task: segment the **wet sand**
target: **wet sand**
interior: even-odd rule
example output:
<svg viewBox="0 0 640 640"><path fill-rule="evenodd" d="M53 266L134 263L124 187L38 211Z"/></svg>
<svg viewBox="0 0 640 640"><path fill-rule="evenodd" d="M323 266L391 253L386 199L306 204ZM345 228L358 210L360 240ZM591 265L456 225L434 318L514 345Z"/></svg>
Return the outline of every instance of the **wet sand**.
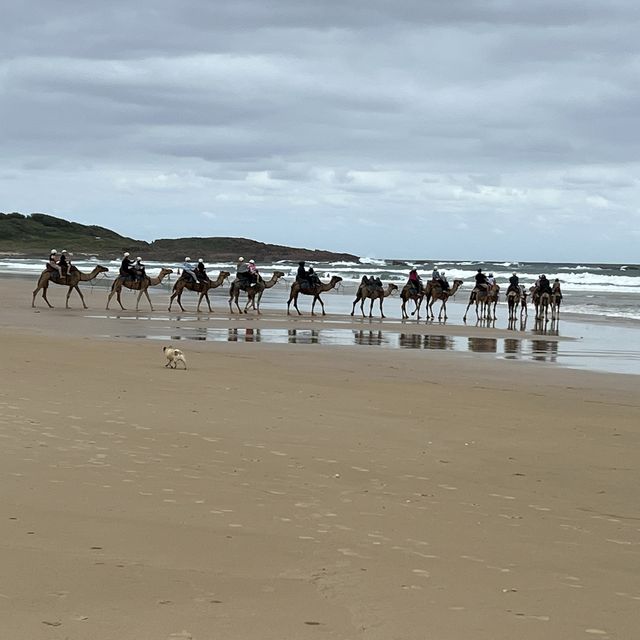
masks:
<svg viewBox="0 0 640 640"><path fill-rule="evenodd" d="M104 290L84 294L92 310L30 309L32 282L0 281L4 304L0 317L5 373L0 393L2 572L0 576L0 616L5 637L22 639L269 638L481 639L633 638L640 620L640 513L637 507L640 407L637 376L605 374L443 350L365 348L358 346L183 340L189 371L165 370L159 340L114 338L122 326L148 336L165 325L152 317L104 317ZM309 322L270 312L261 320L231 318L220 312L209 324L227 330L234 322L240 332L259 324L289 331ZM446 325L438 330L448 335L505 339L505 330ZM313 321L321 328L345 328L344 317ZM57 304L64 301L61 288L50 297ZM428 324L414 330L424 336Z"/></svg>

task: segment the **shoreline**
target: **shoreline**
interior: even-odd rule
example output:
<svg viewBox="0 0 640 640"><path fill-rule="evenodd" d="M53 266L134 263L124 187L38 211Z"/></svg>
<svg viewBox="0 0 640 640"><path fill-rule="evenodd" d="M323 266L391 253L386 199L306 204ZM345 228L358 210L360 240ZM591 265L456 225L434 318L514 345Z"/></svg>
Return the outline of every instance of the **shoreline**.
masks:
<svg viewBox="0 0 640 640"><path fill-rule="evenodd" d="M400 300L396 297L385 300L386 319L362 317L357 308L354 317L350 316L352 298L350 294L332 292L325 295L327 316L309 314L310 299L300 300L304 315L286 315L286 298L288 287L282 286L265 291L261 315L229 313L226 285L210 293L213 310L210 314L203 300L203 312L195 313L196 294L189 292L184 295L185 312L181 312L175 303L171 313L166 310L171 283L149 290L155 311L150 311L146 300L142 298L140 312L133 310L138 292L127 291L122 298L128 310L120 311L114 298L109 311L104 310L107 296L107 281L100 281L97 286L84 286L83 291L89 307L86 311L80 308L80 301L75 291L70 299L71 309L62 308L66 287L51 286L49 296L56 309L48 309L40 296L36 298L36 310L30 307L31 278L14 277L1 281L0 292L7 301L2 322L18 327L25 324L25 314L41 314L41 321L26 324L62 334L69 332L85 336L159 339L160 335L179 340L225 340L217 330L227 328L254 330L262 327L264 335L253 334L249 342L296 343L306 340L288 339L281 332L301 328L322 331L321 335L308 337L307 342L343 347L352 344L387 347L439 349L443 351L492 352L501 359L547 361L571 368L599 370L612 373L640 374L640 322L563 314L559 322L538 325L530 315L524 325L519 319L513 327L509 327L506 305L498 306L498 321L459 323L465 305L454 301L449 304L449 321L403 320L399 317ZM423 342L414 344L407 336L423 336ZM459 341L468 338L468 344Z"/></svg>

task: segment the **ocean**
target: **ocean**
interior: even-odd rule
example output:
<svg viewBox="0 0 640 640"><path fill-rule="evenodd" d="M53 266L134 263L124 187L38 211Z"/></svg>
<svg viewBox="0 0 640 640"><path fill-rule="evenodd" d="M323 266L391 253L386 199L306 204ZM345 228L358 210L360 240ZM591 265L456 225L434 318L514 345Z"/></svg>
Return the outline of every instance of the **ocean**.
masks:
<svg viewBox="0 0 640 640"><path fill-rule="evenodd" d="M362 276L379 276L384 283L394 283L401 287L406 281L411 267L416 266L424 281L428 280L434 266L445 272L450 283L459 278L464 283L456 297L455 303L466 303L478 267L486 273L493 273L504 293L511 273L516 272L525 286L531 286L541 273L551 280L560 279L564 296L561 312L640 322L640 264L511 262L449 261L418 260L411 261L362 258L357 262L331 262L307 263L323 278L332 275L339 275L343 280L336 293L348 297L353 295ZM32 276L35 280L44 267L44 260L4 258L0 260L0 274ZM275 269L286 272L285 283L293 282L298 263L286 261L258 265L261 272L268 277ZM104 286L118 273L119 261L102 261L110 271L94 284ZM209 273L215 275L221 268L235 274L235 263L206 263ZM181 265L146 261L148 275L156 275L163 265L178 270ZM82 271L90 271L97 262L97 257L86 260L75 260L74 264ZM395 308L400 306L396 295L394 299L385 300L385 313L391 317L396 317ZM226 285L216 292L217 296L227 289ZM347 308L341 303L340 312ZM279 284L281 298L283 285ZM328 312L330 307L325 296ZM273 297L274 291L265 300ZM433 309L438 309L438 302Z"/></svg>

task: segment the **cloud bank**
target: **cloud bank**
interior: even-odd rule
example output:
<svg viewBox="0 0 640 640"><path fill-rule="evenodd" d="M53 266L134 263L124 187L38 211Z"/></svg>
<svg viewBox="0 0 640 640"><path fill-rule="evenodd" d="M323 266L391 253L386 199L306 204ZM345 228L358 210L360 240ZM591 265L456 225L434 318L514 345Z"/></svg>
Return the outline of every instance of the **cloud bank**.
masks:
<svg viewBox="0 0 640 640"><path fill-rule="evenodd" d="M640 52L637 42L640 9L630 1L533 2L493 1L308 2L243 0L232 3L198 1L85 3L25 1L8 9L0 49L0 209L4 211L43 211L145 239L183 235L232 235L285 244L342 250L378 257L637 261L640 232L639 146Z"/></svg>

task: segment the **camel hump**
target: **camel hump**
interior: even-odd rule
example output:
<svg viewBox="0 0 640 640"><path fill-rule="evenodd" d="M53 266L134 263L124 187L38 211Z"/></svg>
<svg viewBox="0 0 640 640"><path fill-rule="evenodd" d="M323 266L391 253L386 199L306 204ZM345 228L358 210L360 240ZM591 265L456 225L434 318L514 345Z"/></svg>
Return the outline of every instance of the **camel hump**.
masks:
<svg viewBox="0 0 640 640"><path fill-rule="evenodd" d="M369 281L369 278L365 275L364 274L361 280L361 285L368 285Z"/></svg>

